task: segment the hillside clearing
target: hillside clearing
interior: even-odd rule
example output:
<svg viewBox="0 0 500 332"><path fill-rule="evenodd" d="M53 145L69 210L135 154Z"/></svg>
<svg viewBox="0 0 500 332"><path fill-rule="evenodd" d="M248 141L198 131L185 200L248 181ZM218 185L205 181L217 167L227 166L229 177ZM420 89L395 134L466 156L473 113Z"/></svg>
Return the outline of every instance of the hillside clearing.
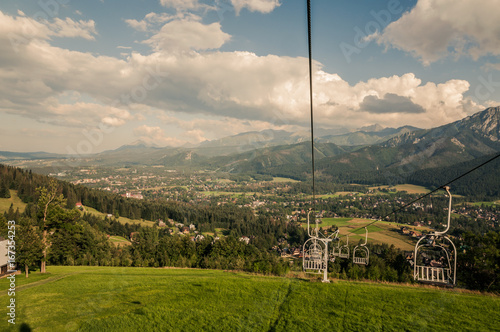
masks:
<svg viewBox="0 0 500 332"><path fill-rule="evenodd" d="M22 201L18 196L17 194L17 190L10 190L10 193L11 197L9 198L0 198L0 211L1 213L6 212L8 211L11 205L12 203L13 205L14 212L18 207L21 214L24 211L27 204Z"/></svg>
<svg viewBox="0 0 500 332"><path fill-rule="evenodd" d="M19 286L16 292L16 325L23 323L35 331L238 331L356 331L365 330L376 331L495 330L500 324L500 297L488 296L426 287L341 281L326 284L294 278L269 277L213 270L48 266L50 277L42 279L29 277L32 283ZM0 297L0 304L5 307L10 298L4 292ZM0 282L2 289L7 289L7 280L3 278ZM16 276L20 283L24 276Z"/></svg>
<svg viewBox="0 0 500 332"><path fill-rule="evenodd" d="M152 221L146 220L132 219L120 216L117 220L122 224L127 224L125 223L132 224L138 224L142 226L150 226L152 227L155 223ZM86 206L84 206L84 212L90 213L97 216L102 217L106 217L107 215L108 214L104 213L98 211L93 208Z"/></svg>

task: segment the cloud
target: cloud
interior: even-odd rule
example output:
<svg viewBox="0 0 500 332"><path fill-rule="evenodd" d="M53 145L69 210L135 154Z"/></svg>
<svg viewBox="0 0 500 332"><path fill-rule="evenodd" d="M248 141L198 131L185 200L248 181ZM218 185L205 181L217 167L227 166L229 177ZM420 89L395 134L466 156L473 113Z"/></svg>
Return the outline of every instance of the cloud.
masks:
<svg viewBox="0 0 500 332"><path fill-rule="evenodd" d="M139 21L134 19L126 19L125 22L131 27L136 30L145 32L146 31L148 30L148 22L144 20Z"/></svg>
<svg viewBox="0 0 500 332"><path fill-rule="evenodd" d="M480 57L490 55L500 56L500 22L497 15L499 2L495 0L483 0L480 4L466 0L418 0L417 4L411 11L404 13L400 19L388 25L381 35L372 35L379 43L410 53L427 65L452 54L456 57L469 56L476 60Z"/></svg>
<svg viewBox="0 0 500 332"><path fill-rule="evenodd" d="M369 95L365 97L360 105L360 111L364 112L380 114L381 113L426 113L422 106L413 103L410 98L401 96L391 93L387 93L382 99L377 98L379 96Z"/></svg>
<svg viewBox="0 0 500 332"><path fill-rule="evenodd" d="M183 130L187 133L197 130L201 130L204 137L216 138L234 135L242 132L255 131L260 131L268 129L294 131L302 130L299 126L289 125L281 123L273 123L268 121L256 120L243 120L235 118L212 115L197 116L196 118L188 120L180 119L176 113L171 112L157 111L156 116L165 126L178 128Z"/></svg>
<svg viewBox="0 0 500 332"><path fill-rule="evenodd" d="M155 51L177 51L198 50L217 49L230 39L230 35L222 31L220 23L216 22L208 25L202 23L191 19L184 19L180 20L175 20L165 24L159 32L144 42L152 47Z"/></svg>
<svg viewBox="0 0 500 332"><path fill-rule="evenodd" d="M164 132L160 127L156 126L151 126L143 125L134 129L133 133L142 140L148 143L153 143L157 145L163 146L167 145L168 146L179 146L188 142L171 137L167 137Z"/></svg>
<svg viewBox="0 0 500 332"><path fill-rule="evenodd" d="M95 28L95 23L93 20L85 21L84 20L74 21L70 18L67 18L64 20L57 18L55 18L53 23L49 25L55 36L60 37L72 37L70 38L78 37L83 38L89 40L95 40L94 35L97 35L97 32Z"/></svg>
<svg viewBox="0 0 500 332"><path fill-rule="evenodd" d="M200 1L196 0L160 0L161 5L168 8L173 8L179 11L194 10L199 8L203 5L198 2Z"/></svg>
<svg viewBox="0 0 500 332"><path fill-rule="evenodd" d="M280 6L280 0L230 0L235 9L237 15L239 15L240 11L244 8L248 9L249 11L254 12L268 13L272 12L275 8Z"/></svg>
<svg viewBox="0 0 500 332"><path fill-rule="evenodd" d="M162 13L160 14L152 12L146 15L145 15L144 19L140 20L132 19L126 19L125 22L131 27L136 30L144 32L156 29L158 25L176 19L181 19L186 17L197 18L199 19L199 17L193 14L187 13L180 13L176 15L171 15L167 13Z"/></svg>
<svg viewBox="0 0 500 332"><path fill-rule="evenodd" d="M308 59L301 57L289 57L272 55L260 56L250 52L204 51L223 44L230 36L221 31L219 23L207 24L186 19L175 19L165 24L161 31L148 40L154 51L146 55L133 52L123 59L73 51L54 46L42 38L53 32L46 24L35 22L37 28L34 32L42 37L18 44L16 49L9 43L8 32L22 31L26 17L11 17L0 13L0 111L15 114L41 122L65 126L95 126L101 123L118 126L137 120L140 114L169 115L173 126L182 126L184 140L198 140L208 137L214 138L243 131L271 128L293 128L308 127L309 120ZM393 127L409 124L426 128L455 121L482 109L484 105L479 105L464 97L470 86L465 80L451 80L437 84L432 82L424 83L412 73L370 79L353 85L336 74L324 71L320 63L314 62L314 83L315 119L323 128L344 127L356 128L375 123ZM406 106L393 113L381 113L380 108L397 106ZM76 91L81 95L70 102L64 95L70 91ZM167 32L182 28L180 36L168 38ZM159 133L157 129L148 133L153 136ZM179 120L179 115L186 116L189 120ZM168 142L166 135L157 137ZM411 112L419 111L418 116ZM189 52L172 52L180 50Z"/></svg>
<svg viewBox="0 0 500 332"><path fill-rule="evenodd" d="M16 48L22 44L26 44L34 40L48 40L52 37L68 37L73 38L78 37L90 40L94 40L97 33L94 20L84 21L85 20L73 21L70 17L64 20L57 18L50 22L40 22L26 16L20 11L19 16L15 17L7 15L0 11L0 33L4 38L7 37L9 43L12 47Z"/></svg>

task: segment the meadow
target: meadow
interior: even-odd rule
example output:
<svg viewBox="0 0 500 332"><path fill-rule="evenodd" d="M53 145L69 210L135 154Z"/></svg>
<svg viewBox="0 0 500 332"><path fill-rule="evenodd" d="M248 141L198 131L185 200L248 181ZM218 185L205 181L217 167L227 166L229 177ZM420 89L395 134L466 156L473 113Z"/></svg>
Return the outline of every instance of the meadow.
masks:
<svg viewBox="0 0 500 332"><path fill-rule="evenodd" d="M10 190L10 193L11 197L9 198L0 198L0 212L2 213L8 211L12 203L13 205L14 212L18 207L21 213L23 212L27 204L23 202L22 201L18 196L17 194L17 190Z"/></svg>
<svg viewBox="0 0 500 332"><path fill-rule="evenodd" d="M16 327L9 327L5 316L0 324L4 331L17 331L21 325L34 331L280 331L433 331L439 330L476 331L492 331L500 327L500 297L461 291L418 286L340 281L324 284L308 277L272 277L214 270L97 267L74 267L48 266L48 274L33 273L29 279L17 275L16 300ZM6 291L8 284L5 278L0 283L0 306L6 308L9 298Z"/></svg>
<svg viewBox="0 0 500 332"><path fill-rule="evenodd" d="M131 245L131 242L123 237L119 236L110 236L109 239L110 242L117 246Z"/></svg>
<svg viewBox="0 0 500 332"><path fill-rule="evenodd" d="M119 215L118 221L122 224L127 224L125 223L132 224L139 224L142 226L151 226L151 227L155 225L156 224L152 221L140 219L132 219L120 216ZM102 217L106 217L108 215L105 213L100 212L93 208L87 206L83 206L84 210L81 213L86 212L96 216Z"/></svg>

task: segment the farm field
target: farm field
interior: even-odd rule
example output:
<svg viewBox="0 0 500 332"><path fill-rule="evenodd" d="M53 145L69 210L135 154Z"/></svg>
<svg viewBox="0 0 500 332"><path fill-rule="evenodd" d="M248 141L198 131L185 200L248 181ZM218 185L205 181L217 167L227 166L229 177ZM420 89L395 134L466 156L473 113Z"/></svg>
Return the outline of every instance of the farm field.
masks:
<svg viewBox="0 0 500 332"><path fill-rule="evenodd" d="M295 183L300 182L300 181L289 178L279 177L274 177L272 181L270 182L282 183L286 182L290 182Z"/></svg>
<svg viewBox="0 0 500 332"><path fill-rule="evenodd" d="M448 330L492 331L500 327L500 298L495 296L416 286L340 281L325 284L304 278L267 277L235 272L227 272L215 270L48 266L48 275L32 274L29 279L17 275L16 304L16 327L9 330L6 319L0 323L4 331L17 331L22 324L33 331L277 331L425 331ZM0 296L0 305L5 308L10 298L4 290ZM8 280L1 279L0 286L3 290L8 288Z"/></svg>
<svg viewBox="0 0 500 332"><path fill-rule="evenodd" d="M409 194L425 194L429 192L430 192L430 190L422 186L415 185L409 184L401 184L390 188L395 188L397 191L402 192L400 191L405 191ZM385 185L383 186L377 186L371 187L368 189L376 190L379 188L383 189L387 189L391 187Z"/></svg>
<svg viewBox="0 0 500 332"><path fill-rule="evenodd" d="M376 223L368 226L368 242L393 244L398 248L405 250L414 250L414 243L411 238L394 231L396 229L400 229L398 224L381 221L377 221ZM372 220L354 218L323 218L320 227L324 227L337 226L339 229L339 233L342 241L345 242L346 238L343 236L349 233L349 243L354 244L365 238L365 231L362 227L373 222ZM423 227L414 227L406 225L405 226L420 232L423 230L429 230L429 228ZM302 227L307 228L307 222L303 222ZM310 225L314 227L314 223Z"/></svg>
<svg viewBox="0 0 500 332"><path fill-rule="evenodd" d="M0 212L2 213L8 211L11 205L12 203L13 205L14 211L18 208L21 213L23 212L27 204L23 202L22 201L18 196L17 194L17 190L10 190L10 193L11 197L9 198L0 198Z"/></svg>

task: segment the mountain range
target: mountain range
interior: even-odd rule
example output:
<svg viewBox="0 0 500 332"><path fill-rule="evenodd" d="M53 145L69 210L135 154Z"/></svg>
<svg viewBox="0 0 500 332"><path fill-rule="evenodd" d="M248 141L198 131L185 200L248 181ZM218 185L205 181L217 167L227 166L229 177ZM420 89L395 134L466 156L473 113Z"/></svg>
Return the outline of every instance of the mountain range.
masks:
<svg viewBox="0 0 500 332"><path fill-rule="evenodd" d="M397 182L423 170L450 167L500 152L500 107L492 107L461 120L431 129L420 129L409 126L397 128L383 128L377 125L366 127L354 132L317 130L320 134L315 141L316 170L323 175L339 181L376 182ZM163 148L139 141L113 150L107 151L76 160L80 166L105 166L113 167L147 165L162 165L166 167L181 167L185 168L232 172L259 173L284 176L300 179L306 179L310 173L311 153L311 142L307 132L292 133L280 130L265 130L258 132L248 132L212 141L207 141L193 147ZM68 164L65 156L40 152L28 153L0 152L0 162L32 168L41 159L51 162L51 166Z"/></svg>

